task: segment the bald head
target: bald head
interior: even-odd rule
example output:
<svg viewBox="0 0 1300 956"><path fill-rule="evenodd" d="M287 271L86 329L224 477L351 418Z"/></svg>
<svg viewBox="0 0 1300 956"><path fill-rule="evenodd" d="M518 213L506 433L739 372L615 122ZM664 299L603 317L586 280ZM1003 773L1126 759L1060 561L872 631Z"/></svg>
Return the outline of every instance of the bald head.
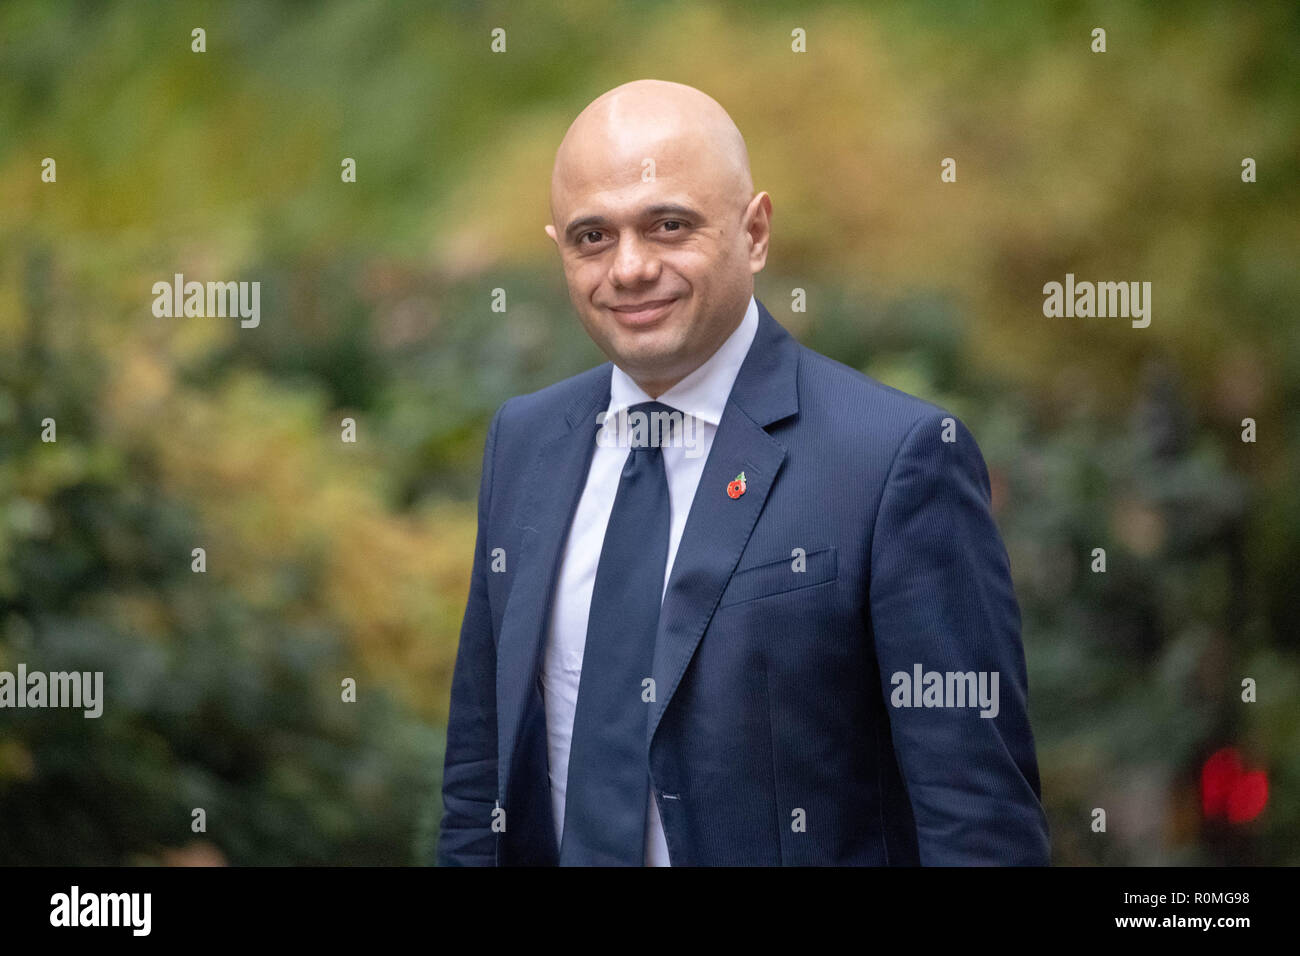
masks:
<svg viewBox="0 0 1300 956"><path fill-rule="evenodd" d="M551 222L545 229L561 253L571 300L594 342L651 397L656 397L705 362L741 322L753 291L753 276L766 262L771 204L766 192L755 195L744 138L724 109L708 95L682 84L641 79L612 89L589 104L572 122L557 151L551 182Z"/></svg>
<svg viewBox="0 0 1300 956"><path fill-rule="evenodd" d="M719 195L730 197L741 209L754 193L746 145L740 131L722 106L705 93L680 83L645 78L615 87L592 101L571 124L558 149L552 175L552 210L554 214L557 191L579 189L595 180L608 182L611 169L621 166L641 179L651 159L655 176L664 162L689 161L710 174Z"/></svg>

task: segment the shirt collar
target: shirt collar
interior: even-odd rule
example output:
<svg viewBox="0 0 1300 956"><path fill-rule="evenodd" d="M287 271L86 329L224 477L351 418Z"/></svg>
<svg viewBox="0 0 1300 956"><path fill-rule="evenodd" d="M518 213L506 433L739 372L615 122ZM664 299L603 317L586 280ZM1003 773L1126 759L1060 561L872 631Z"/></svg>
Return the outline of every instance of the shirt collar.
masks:
<svg viewBox="0 0 1300 956"><path fill-rule="evenodd" d="M656 400L715 426L719 424L734 382L752 343L758 327L758 312L756 302L752 294L746 312L739 325L716 351L700 366L656 399L652 399L616 364L612 370L610 403L607 410L607 417L616 415L620 409L648 401Z"/></svg>

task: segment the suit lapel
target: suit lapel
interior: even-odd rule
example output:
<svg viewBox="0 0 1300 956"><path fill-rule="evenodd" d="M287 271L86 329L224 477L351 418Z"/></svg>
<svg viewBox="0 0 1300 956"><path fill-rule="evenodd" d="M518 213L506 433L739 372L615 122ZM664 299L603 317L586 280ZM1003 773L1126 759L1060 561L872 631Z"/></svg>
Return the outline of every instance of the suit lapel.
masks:
<svg viewBox="0 0 1300 956"><path fill-rule="evenodd" d="M576 400L566 414L562 431L542 444L529 469L523 491L513 517L515 527L522 530L516 581L504 611L498 647L497 689L499 754L499 780L501 793L508 795L521 726L533 693L537 692L536 675L549 619L551 597L562 550L573 515L585 484L595 444L597 411L606 407L609 399L609 374L600 377L601 384Z"/></svg>
<svg viewBox="0 0 1300 956"><path fill-rule="evenodd" d="M786 454L783 447L729 403L720 423L675 558L660 617L652 675L656 682L656 701L652 703L647 730L648 746L713 614L714 609L739 560ZM735 500L726 495L727 484L743 471L746 477L746 492Z"/></svg>
<svg viewBox="0 0 1300 956"><path fill-rule="evenodd" d="M798 345L759 302L760 325L733 387L719 425L678 547L660 615L652 673L656 682L656 700L651 703L647 729L648 748L743 552L785 458L787 449L765 431L766 426L797 413ZM744 494L734 500L726 494L727 485L743 471L747 480Z"/></svg>

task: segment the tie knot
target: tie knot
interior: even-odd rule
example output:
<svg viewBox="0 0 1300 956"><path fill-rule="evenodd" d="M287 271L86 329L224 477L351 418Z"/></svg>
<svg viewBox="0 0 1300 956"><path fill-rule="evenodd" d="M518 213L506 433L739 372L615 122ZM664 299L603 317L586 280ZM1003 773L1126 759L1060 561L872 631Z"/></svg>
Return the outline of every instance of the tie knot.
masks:
<svg viewBox="0 0 1300 956"><path fill-rule="evenodd" d="M636 411L639 411L645 414L661 413L670 414L674 413L681 414L679 410L665 404L656 400L652 400L639 403L628 407L629 414Z"/></svg>

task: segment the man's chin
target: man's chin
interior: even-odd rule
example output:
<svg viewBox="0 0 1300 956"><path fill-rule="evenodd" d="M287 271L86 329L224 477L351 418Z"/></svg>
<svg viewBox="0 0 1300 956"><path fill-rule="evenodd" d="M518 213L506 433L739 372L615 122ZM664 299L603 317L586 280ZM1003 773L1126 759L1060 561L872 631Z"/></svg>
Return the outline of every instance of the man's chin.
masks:
<svg viewBox="0 0 1300 956"><path fill-rule="evenodd" d="M606 353L614 363L631 374L643 374L656 370L672 368L679 364L682 345L680 338L667 329L659 329L617 334L609 338Z"/></svg>
<svg viewBox="0 0 1300 956"><path fill-rule="evenodd" d="M621 349L634 349L639 350L661 348L670 343L679 342L678 322L661 320L644 323L627 323L614 317L607 312L600 317L602 331L605 339Z"/></svg>

